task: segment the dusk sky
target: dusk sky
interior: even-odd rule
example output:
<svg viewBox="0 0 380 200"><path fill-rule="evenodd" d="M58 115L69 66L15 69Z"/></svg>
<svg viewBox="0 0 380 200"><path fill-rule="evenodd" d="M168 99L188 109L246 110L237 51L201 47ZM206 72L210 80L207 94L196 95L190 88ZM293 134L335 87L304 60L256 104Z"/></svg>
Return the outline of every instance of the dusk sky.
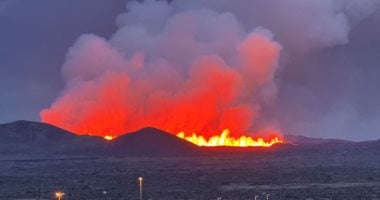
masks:
<svg viewBox="0 0 380 200"><path fill-rule="evenodd" d="M220 83L231 80L233 89L215 89L217 94L221 91L226 99L218 100L222 108L214 115L206 117L200 122L191 121L183 127L198 125L193 129L209 131L209 127L221 128L222 124L215 125L215 119L223 119L237 130L252 132L263 129L272 128L287 134L302 135L311 137L338 138L358 141L380 139L380 0L312 0L308 1L298 0L279 1L257 0L174 0L170 3L151 1L139 3L122 0L0 0L0 124L17 120L45 121L81 132L83 126L70 126L68 122L84 120L94 109L103 114L123 115L102 127L108 131L138 129L144 121L149 125L166 124L170 117L157 121L149 120L157 116L153 114L141 115L131 108L152 109L162 114L168 112L174 116L170 108L177 109L184 108L180 104L189 99L202 99L196 95L205 84L220 84L207 82L214 72L220 74L225 78ZM97 99L95 105L89 103L66 107L69 103L91 101L99 97L98 91L108 88L113 93L106 99L114 99L110 102ZM157 90L161 91L149 99L163 104L141 104L142 96ZM246 122L237 126L230 113L234 113ZM177 131L177 127L162 125L164 129ZM167 92L173 97L169 102L165 101ZM130 122L133 115L140 123ZM124 101L117 99L119 90ZM260 66L253 69L244 65ZM210 64L213 69L204 71ZM253 72L252 76L247 77L247 72ZM173 82L181 86L173 88ZM162 83L169 78L172 82ZM126 80L119 75L125 74Z"/></svg>

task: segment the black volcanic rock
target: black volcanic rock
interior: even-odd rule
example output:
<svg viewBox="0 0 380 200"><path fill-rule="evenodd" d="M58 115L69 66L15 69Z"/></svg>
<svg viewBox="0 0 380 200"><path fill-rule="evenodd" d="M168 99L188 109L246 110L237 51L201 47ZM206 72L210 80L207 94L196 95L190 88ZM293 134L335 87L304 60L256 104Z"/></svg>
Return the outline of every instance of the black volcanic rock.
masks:
<svg viewBox="0 0 380 200"><path fill-rule="evenodd" d="M153 128L143 128L143 129L130 133L121 136L110 142L111 146L110 148L112 152L118 155L131 156L176 156L197 155L200 151L199 147L191 143L179 138L172 134Z"/></svg>

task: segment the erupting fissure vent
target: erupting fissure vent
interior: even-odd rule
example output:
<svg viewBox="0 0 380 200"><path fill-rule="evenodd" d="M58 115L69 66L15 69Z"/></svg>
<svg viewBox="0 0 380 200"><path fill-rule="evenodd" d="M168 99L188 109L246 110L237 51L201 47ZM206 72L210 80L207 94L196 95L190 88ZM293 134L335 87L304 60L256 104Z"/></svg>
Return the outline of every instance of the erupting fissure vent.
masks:
<svg viewBox="0 0 380 200"><path fill-rule="evenodd" d="M205 146L214 147L219 146L242 147L270 147L275 144L280 143L284 143L284 141L278 137L274 137L268 140L264 140L266 139L260 137L255 139L249 136L231 137L229 135L229 129L225 129L220 135L216 135L211 137L207 140L202 136L198 136L198 135L194 133L190 136L186 136L184 132L177 133L177 137L184 139L199 146Z"/></svg>

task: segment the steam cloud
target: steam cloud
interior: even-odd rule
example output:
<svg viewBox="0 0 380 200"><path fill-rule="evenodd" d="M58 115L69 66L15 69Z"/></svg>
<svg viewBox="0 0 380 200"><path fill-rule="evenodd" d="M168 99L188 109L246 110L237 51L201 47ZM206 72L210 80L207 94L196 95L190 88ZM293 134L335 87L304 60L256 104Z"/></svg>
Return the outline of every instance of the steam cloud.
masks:
<svg viewBox="0 0 380 200"><path fill-rule="evenodd" d="M273 2L265 0L192 0L176 0L170 3L163 1L147 0L141 3L135 2L128 3L126 12L117 17L118 30L108 40L92 34L83 34L70 49L62 70L66 85L61 94L50 107L41 111L41 120L59 126L79 134L118 135L147 126L152 126L174 133L182 131L199 133L207 137L214 134L218 134L225 128L229 128L232 134L255 133L269 129L280 129L275 119L267 119L265 110L271 108L277 97L282 77L275 79L276 75L281 75L280 64L287 60L280 60L280 51L284 50L284 55L302 54L322 48L349 43L350 27L372 13L378 4L376 0L364 0L359 4L349 0L335 0L307 1L293 0Z"/></svg>

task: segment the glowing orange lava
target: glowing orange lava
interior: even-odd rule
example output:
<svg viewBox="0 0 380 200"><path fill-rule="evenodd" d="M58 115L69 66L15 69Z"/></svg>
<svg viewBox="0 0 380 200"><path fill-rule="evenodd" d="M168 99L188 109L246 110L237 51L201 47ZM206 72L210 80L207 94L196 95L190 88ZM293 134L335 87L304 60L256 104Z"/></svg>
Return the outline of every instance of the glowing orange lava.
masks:
<svg viewBox="0 0 380 200"><path fill-rule="evenodd" d="M241 147L270 147L275 144L282 143L284 143L284 141L278 137L274 137L267 141L263 138L259 137L260 138L254 139L249 136L232 137L229 136L229 129L224 129L224 130L220 135L216 135L211 137L207 140L202 136L199 136L194 133L190 136L186 136L184 132L177 133L177 137L184 139L199 146L203 146L214 147L218 146Z"/></svg>
<svg viewBox="0 0 380 200"><path fill-rule="evenodd" d="M109 140L109 141L114 139L114 137L109 135L107 135L103 137L105 140Z"/></svg>

